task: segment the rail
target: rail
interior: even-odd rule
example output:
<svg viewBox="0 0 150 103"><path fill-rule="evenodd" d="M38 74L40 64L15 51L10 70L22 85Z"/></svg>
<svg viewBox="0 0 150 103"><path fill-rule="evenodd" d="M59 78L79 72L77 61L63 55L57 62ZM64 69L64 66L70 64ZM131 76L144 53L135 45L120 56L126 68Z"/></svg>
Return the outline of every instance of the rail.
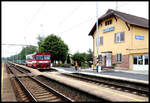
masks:
<svg viewBox="0 0 150 103"><path fill-rule="evenodd" d="M62 99L55 98L58 100L62 100L68 102L73 102L73 100L71 100L71 99L67 97L55 90L49 87L45 84L38 80L33 78L34 77L28 76L24 77L26 78L30 78L32 81L32 82L30 80L30 84L28 80L27 82L26 80L26 84L28 81L28 84L31 85L27 87L27 84L25 85L23 81L24 78L22 77L17 77L16 73L12 70L15 70L13 69L10 70L10 66L11 66L9 63L9 68L8 69L14 74L14 76L18 82L26 92L31 101L33 101L38 102L36 101L40 100L39 98L38 100L36 99L40 97L41 96L37 97L38 96L34 95L33 90L31 93L32 88L29 89L29 88L32 84L35 85L35 83L34 83L33 84L33 80L34 82L38 83L38 85L40 85L43 90L45 90L46 92L46 90L50 92L48 93L47 92L47 96L49 94L51 97L51 94L56 95L54 96L58 97ZM17 67L15 67L16 70ZM34 88L34 86L33 85L33 88Z"/></svg>
<svg viewBox="0 0 150 103"><path fill-rule="evenodd" d="M148 84L138 83L127 81L114 79L110 78L102 77L92 76L84 74L74 73L70 74L62 73L62 75L68 76L79 79L93 82L95 84L99 83L100 84L105 84L111 87L113 86L115 87L114 89L120 88L120 90L124 91L124 90L128 92L130 91L132 93L136 93L138 95L145 96L149 96L149 86Z"/></svg>

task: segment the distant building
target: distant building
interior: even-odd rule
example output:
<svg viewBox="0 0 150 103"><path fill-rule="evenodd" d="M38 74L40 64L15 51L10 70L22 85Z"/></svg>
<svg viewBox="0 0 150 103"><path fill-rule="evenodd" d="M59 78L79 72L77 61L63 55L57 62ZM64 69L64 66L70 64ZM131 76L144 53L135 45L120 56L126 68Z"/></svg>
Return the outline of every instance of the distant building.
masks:
<svg viewBox="0 0 150 103"><path fill-rule="evenodd" d="M98 54L101 58L104 67L112 67L112 63L116 63L117 64L116 67L124 69L137 70L148 70L149 58L148 49L149 27L148 23L149 21L147 19L128 14L117 11L110 9L105 13L105 14L98 19L99 27L98 25L99 37L99 50ZM95 65L97 58L97 53L96 40L97 36L96 31L96 22L95 24L88 35L89 35L93 37L93 52L94 50L93 58L93 62Z"/></svg>

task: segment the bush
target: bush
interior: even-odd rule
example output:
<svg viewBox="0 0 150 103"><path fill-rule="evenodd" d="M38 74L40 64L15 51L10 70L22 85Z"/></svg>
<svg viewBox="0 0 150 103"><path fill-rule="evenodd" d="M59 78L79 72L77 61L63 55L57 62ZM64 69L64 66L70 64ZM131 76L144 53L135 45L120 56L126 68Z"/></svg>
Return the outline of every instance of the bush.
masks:
<svg viewBox="0 0 150 103"><path fill-rule="evenodd" d="M61 67L64 67L66 65L64 64L60 64Z"/></svg>
<svg viewBox="0 0 150 103"><path fill-rule="evenodd" d="M112 63L112 66L115 67L116 65L116 63Z"/></svg>
<svg viewBox="0 0 150 103"><path fill-rule="evenodd" d="M60 64L61 67L66 67L68 68L72 65L70 64Z"/></svg>
<svg viewBox="0 0 150 103"><path fill-rule="evenodd" d="M89 65L85 63L81 63L81 67L84 68L90 67L89 66Z"/></svg>

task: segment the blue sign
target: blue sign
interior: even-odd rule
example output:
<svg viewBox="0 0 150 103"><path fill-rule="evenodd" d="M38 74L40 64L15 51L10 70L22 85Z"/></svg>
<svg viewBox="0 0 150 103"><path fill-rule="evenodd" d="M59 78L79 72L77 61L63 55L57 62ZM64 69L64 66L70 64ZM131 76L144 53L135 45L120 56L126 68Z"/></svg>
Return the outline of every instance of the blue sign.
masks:
<svg viewBox="0 0 150 103"><path fill-rule="evenodd" d="M103 33L106 32L114 30L114 26L109 28L103 29Z"/></svg>
<svg viewBox="0 0 150 103"><path fill-rule="evenodd" d="M136 35L136 39L143 40L144 40L144 36Z"/></svg>

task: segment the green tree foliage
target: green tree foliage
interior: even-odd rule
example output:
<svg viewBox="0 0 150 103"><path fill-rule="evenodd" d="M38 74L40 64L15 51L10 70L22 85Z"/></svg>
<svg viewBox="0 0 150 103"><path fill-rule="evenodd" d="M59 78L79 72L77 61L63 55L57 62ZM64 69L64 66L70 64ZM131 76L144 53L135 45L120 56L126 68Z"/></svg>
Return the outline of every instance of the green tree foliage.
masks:
<svg viewBox="0 0 150 103"><path fill-rule="evenodd" d="M87 64L88 62L89 67L92 63L93 59L93 53L91 49L90 50L89 48L88 53L78 53L80 52L75 53L72 57L73 60L76 61L76 59L80 67L81 66L85 65L85 62Z"/></svg>
<svg viewBox="0 0 150 103"><path fill-rule="evenodd" d="M68 53L67 59L67 63L70 64L71 62L69 54Z"/></svg>
<svg viewBox="0 0 150 103"><path fill-rule="evenodd" d="M90 49L86 52L88 52L87 55L87 61L89 65L91 65L93 60L93 53L91 49Z"/></svg>
<svg viewBox="0 0 150 103"><path fill-rule="evenodd" d="M52 62L57 61L62 61L64 63L67 58L68 52L69 50L67 44L65 44L63 40L59 37L53 34L52 34L48 36L41 42L39 49L40 52L48 52L52 54L51 57Z"/></svg>
<svg viewBox="0 0 150 103"><path fill-rule="evenodd" d="M82 53L76 52L78 53L75 53L72 57L73 60L78 62L79 66L81 66L81 64L85 63L85 62L87 59L86 53Z"/></svg>
<svg viewBox="0 0 150 103"><path fill-rule="evenodd" d="M26 55L31 54L35 52L37 52L37 47L35 46L26 46L28 47L24 47L18 55L22 61L23 60L24 60Z"/></svg>
<svg viewBox="0 0 150 103"><path fill-rule="evenodd" d="M44 42L45 37L38 35L37 40L38 38L38 46L39 48L42 42L43 40Z"/></svg>
<svg viewBox="0 0 150 103"><path fill-rule="evenodd" d="M31 53L37 52L37 47L35 46L26 46L28 47L24 47L19 54L15 55L12 56L7 59L12 60L25 60L25 56L29 54L33 54Z"/></svg>

